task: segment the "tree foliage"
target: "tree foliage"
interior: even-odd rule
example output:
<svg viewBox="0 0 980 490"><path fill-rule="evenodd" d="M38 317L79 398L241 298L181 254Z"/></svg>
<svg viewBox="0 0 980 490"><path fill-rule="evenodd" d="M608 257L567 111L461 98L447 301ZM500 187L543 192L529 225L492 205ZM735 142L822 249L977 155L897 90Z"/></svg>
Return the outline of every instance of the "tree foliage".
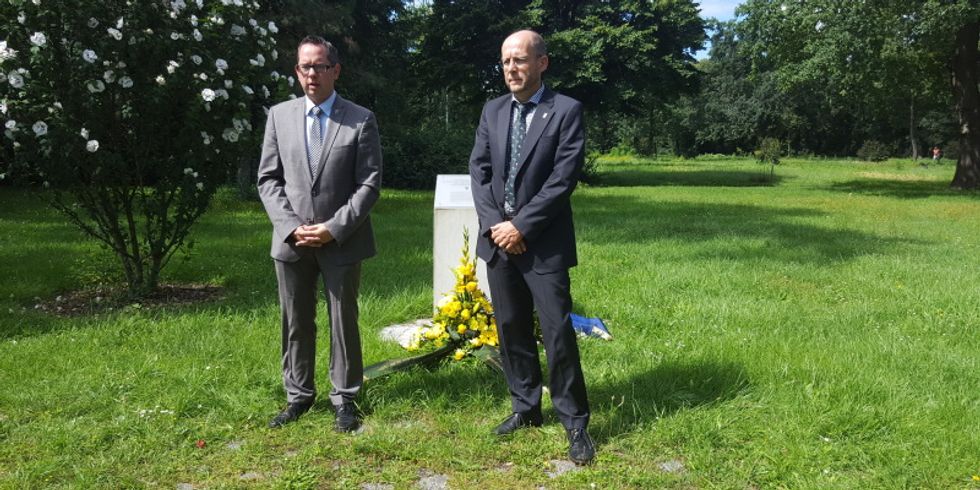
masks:
<svg viewBox="0 0 980 490"><path fill-rule="evenodd" d="M980 97L978 93L977 63L980 26L980 5L974 0L926 0L918 2L887 0L872 2L841 2L834 0L792 0L778 3L767 0L749 0L738 9L744 18L739 24L740 32L756 68L773 66L781 84L786 87L823 86L834 99L854 108L903 106L908 108L911 144L915 147L917 120L914 108L922 101L935 102L930 96L938 87L947 86L960 121L960 159L953 186L975 188L980 182Z"/></svg>

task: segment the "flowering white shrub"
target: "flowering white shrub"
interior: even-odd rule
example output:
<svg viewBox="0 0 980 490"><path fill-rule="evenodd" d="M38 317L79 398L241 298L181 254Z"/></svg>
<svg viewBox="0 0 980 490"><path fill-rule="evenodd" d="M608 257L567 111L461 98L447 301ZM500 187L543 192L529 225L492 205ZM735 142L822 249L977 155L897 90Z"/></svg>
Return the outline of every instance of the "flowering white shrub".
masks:
<svg viewBox="0 0 980 490"><path fill-rule="evenodd" d="M217 186L225 181L241 156L258 148L265 108L283 98L289 82L264 64L267 57L275 58L275 23L255 20L259 3L240 0L198 0L108 1L0 0L0 115L5 146L15 154L14 161L0 160L0 179L17 173L50 187L53 204L83 230L107 244L121 260L132 293L139 294L156 286L159 271L183 242L192 223L204 212Z"/></svg>

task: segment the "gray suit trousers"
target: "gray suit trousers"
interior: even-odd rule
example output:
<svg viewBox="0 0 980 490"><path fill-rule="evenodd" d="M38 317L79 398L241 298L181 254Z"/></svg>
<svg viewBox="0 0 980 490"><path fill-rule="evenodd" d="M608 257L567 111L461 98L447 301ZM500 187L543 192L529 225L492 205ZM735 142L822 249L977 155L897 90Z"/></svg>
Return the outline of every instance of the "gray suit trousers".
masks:
<svg viewBox="0 0 980 490"><path fill-rule="evenodd" d="M314 401L316 394L314 378L315 371L317 326L315 322L316 310L317 280L321 279L325 287L330 323L330 365L329 372L332 388L329 397L333 405L352 401L360 389L363 381L363 364L358 326L358 293L361 266L360 262L344 265L336 265L317 260L315 254L306 253L296 262L275 261L282 317L282 362L284 386L288 403L309 403Z"/></svg>

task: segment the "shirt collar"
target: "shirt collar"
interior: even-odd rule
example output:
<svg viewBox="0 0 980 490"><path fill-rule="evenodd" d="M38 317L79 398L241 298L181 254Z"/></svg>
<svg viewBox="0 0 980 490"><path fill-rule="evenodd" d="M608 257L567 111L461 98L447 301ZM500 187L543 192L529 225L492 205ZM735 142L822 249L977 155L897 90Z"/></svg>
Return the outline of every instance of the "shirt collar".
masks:
<svg viewBox="0 0 980 490"><path fill-rule="evenodd" d="M540 88L532 95L528 101L528 103L532 103L536 105L540 103L541 98L543 97L543 93L546 87L543 82ZM516 102L520 103L516 97L512 93L512 100Z"/></svg>
<svg viewBox="0 0 980 490"><path fill-rule="evenodd" d="M323 113L328 116L332 113L332 107L337 99L337 93L335 89L329 98L320 104L318 105ZM309 97L305 97L305 114L309 114L310 111L315 105Z"/></svg>

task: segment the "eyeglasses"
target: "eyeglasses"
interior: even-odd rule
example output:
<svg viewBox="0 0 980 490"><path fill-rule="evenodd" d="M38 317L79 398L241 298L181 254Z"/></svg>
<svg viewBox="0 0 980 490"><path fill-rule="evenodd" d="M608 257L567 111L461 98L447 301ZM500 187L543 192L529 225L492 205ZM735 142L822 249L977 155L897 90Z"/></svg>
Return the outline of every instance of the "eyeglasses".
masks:
<svg viewBox="0 0 980 490"><path fill-rule="evenodd" d="M310 70L317 74L322 74L330 69L336 65L326 64L303 64L299 65L296 65L296 69L301 73L306 74L310 72Z"/></svg>

